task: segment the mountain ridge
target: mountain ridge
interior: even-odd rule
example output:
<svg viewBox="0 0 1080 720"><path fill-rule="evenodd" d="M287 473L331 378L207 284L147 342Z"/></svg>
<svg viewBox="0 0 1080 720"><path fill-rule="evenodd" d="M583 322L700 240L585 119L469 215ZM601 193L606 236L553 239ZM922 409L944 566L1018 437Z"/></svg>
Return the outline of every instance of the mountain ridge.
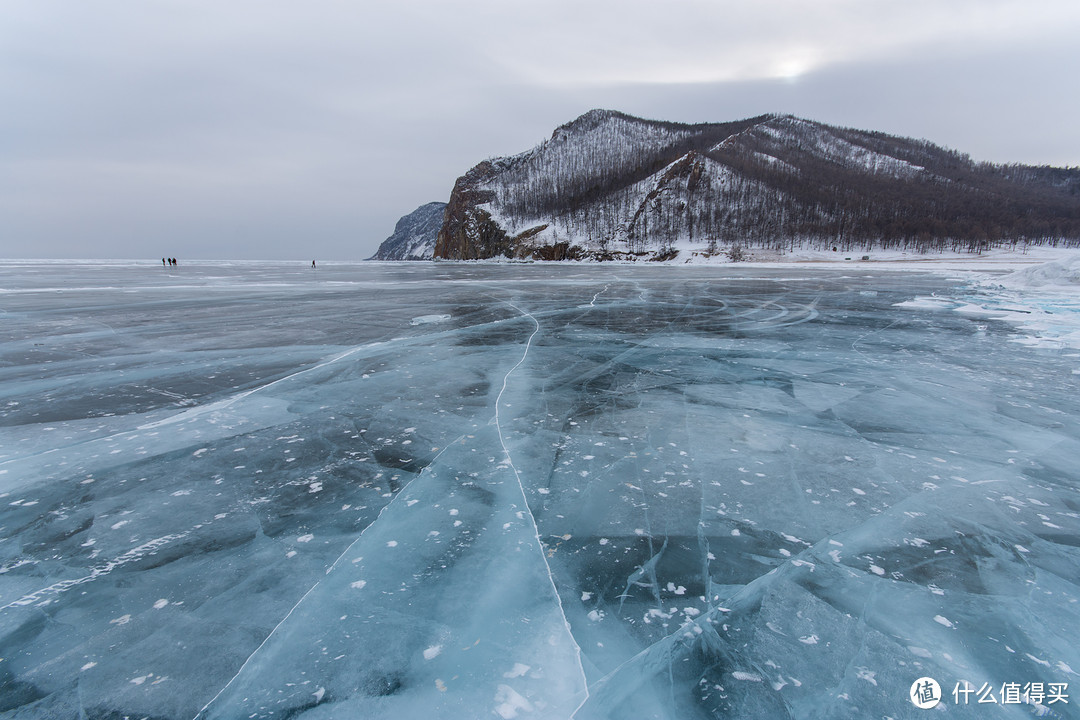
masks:
<svg viewBox="0 0 1080 720"><path fill-rule="evenodd" d="M433 258L476 259L499 257L539 259L668 259L681 253L712 255L743 247L783 250L797 245L851 249L873 246L924 252L939 247L978 249L1014 242L1075 242L1080 236L1080 168L975 163L966 155L926 141L824 124L787 114L768 114L731 122L689 124L642 119L614 110L592 110L556 128L548 139L526 152L480 162L456 180L431 251Z"/></svg>

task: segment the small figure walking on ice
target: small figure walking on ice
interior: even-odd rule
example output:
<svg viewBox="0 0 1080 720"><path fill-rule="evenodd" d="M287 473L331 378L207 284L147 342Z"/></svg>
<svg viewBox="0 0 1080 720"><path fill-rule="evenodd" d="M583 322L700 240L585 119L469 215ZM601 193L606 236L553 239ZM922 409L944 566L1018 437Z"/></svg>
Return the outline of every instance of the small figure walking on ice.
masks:
<svg viewBox="0 0 1080 720"><path fill-rule="evenodd" d="M312 262L312 268L315 269L316 267L316 263L314 259Z"/></svg>

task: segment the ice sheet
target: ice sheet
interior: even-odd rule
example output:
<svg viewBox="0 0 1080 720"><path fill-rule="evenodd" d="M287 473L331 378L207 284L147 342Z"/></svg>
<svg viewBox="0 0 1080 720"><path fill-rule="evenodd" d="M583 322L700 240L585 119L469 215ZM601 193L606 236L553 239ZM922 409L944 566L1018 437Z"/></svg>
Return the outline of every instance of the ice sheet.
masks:
<svg viewBox="0 0 1080 720"><path fill-rule="evenodd" d="M20 264L0 267L3 331L0 400L0 717L304 718L622 718L925 717L907 698L913 680L932 675L945 688L947 709L965 718L984 708L956 706L950 693L956 683L1075 683L1080 563L1080 395L1072 350L1002 342L1026 335L994 314L952 311L969 304L985 309L989 289L941 276L875 269L404 264L299 266L218 263L166 269L142 264ZM997 705L1001 716L1070 716L1075 704Z"/></svg>

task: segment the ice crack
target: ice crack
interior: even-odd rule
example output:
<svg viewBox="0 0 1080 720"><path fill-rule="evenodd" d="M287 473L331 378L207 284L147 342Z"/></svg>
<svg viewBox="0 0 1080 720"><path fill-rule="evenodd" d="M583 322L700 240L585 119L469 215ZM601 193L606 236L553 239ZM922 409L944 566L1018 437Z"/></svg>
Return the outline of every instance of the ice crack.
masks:
<svg viewBox="0 0 1080 720"><path fill-rule="evenodd" d="M598 292L594 294L594 295L588 306L589 307L595 307L595 303L598 297L607 291L610 286L610 282L609 284L605 284L604 288Z"/></svg>
<svg viewBox="0 0 1080 720"><path fill-rule="evenodd" d="M572 718L589 699L588 684L581 657L581 649L574 637L557 589L539 532L534 515L529 505L520 474L507 447L501 426L499 410L510 377L525 361L530 351L533 340L540 330L539 322L533 315L511 303L506 303L534 322L534 329L527 341L521 358L504 376L501 388L495 400L495 424L498 437L507 464L513 473L520 493L525 512L536 539L536 544L568 636L573 646L578 668L581 678L581 684L586 696L571 715Z"/></svg>
<svg viewBox="0 0 1080 720"><path fill-rule="evenodd" d="M248 657L234 675L198 712L192 720L198 720L204 716L206 712L244 672L246 668L251 662L275 635L278 631L321 583L321 578L310 587ZM373 521L365 527L355 539L345 549L324 572L324 577L330 574L360 541L367 532L399 498L407 495L407 491L410 486L430 471L430 467L436 462L443 453L466 436L461 435L453 441L446 444L442 450L432 458L431 462L422 469L420 473L400 489L396 495L382 509Z"/></svg>

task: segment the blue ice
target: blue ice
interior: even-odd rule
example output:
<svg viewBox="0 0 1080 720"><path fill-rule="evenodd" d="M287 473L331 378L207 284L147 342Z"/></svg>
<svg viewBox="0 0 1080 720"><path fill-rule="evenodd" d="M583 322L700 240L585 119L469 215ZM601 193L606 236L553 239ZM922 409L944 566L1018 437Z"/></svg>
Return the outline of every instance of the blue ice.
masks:
<svg viewBox="0 0 1080 720"><path fill-rule="evenodd" d="M952 311L988 295L965 279L865 268L674 267L423 263L304 266L232 263L181 264L0 264L0 305L5 323L0 390L0 717L304 718L714 718L923 717L907 698L912 681L928 675L942 684L944 710L973 718L985 708L954 702L956 684L1076 683L1080 587L1080 398L1075 350L1066 345L1011 342L1034 330L993 316ZM1070 717L1076 704L1042 699L994 705L1002 717Z"/></svg>

